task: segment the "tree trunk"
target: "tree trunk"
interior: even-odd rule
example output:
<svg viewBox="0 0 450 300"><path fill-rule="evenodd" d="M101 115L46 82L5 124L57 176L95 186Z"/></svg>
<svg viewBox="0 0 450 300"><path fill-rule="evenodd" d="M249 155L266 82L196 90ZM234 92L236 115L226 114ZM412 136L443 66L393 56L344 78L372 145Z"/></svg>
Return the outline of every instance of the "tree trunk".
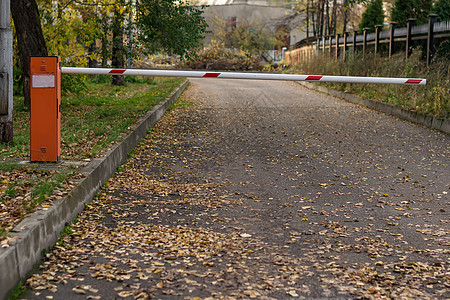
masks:
<svg viewBox="0 0 450 300"><path fill-rule="evenodd" d="M326 2L326 35L331 35L330 24L330 19L329 4L329 0L325 0Z"/></svg>
<svg viewBox="0 0 450 300"><path fill-rule="evenodd" d="M128 21L128 43L127 60L127 67L129 68L133 68L133 14L132 1L130 0L129 3L130 8L129 12Z"/></svg>
<svg viewBox="0 0 450 300"><path fill-rule="evenodd" d="M108 46L108 40L107 38L110 30L108 23L108 18L106 14L102 14L102 20L101 22L102 26L101 47L101 58L102 56L101 66L105 69L108 65L108 59L109 55Z"/></svg>
<svg viewBox="0 0 450 300"><path fill-rule="evenodd" d="M311 27L313 35L314 36L315 36L316 38L317 34L315 23L315 13L312 9L311 14Z"/></svg>
<svg viewBox="0 0 450 300"><path fill-rule="evenodd" d="M310 23L309 19L310 17L309 10L309 1L311 0L307 0L306 5L306 37L308 40L309 36Z"/></svg>
<svg viewBox="0 0 450 300"><path fill-rule="evenodd" d="M12 0L10 4L12 17L14 21L14 25L16 30L16 34L22 71L24 102L25 106L30 106L30 56L48 56L47 49L41 26L38 8L35 0Z"/></svg>
<svg viewBox="0 0 450 300"><path fill-rule="evenodd" d="M343 9L344 9L343 16L343 31L344 33L347 32L348 16L349 11L347 11L351 8L348 5L348 0L344 0Z"/></svg>
<svg viewBox="0 0 450 300"><path fill-rule="evenodd" d="M93 40L92 38L90 44L86 44L87 48L88 59L88 63L87 67L90 68L94 68L98 66L98 62L97 60L92 58L93 54L97 53L97 48L95 38ZM78 9L79 12L81 16L83 23L86 24L88 23L90 19L94 18L97 14L97 9L93 10L89 8L89 10L83 7ZM60 6L58 6L58 13L62 18L60 11L61 11Z"/></svg>
<svg viewBox="0 0 450 300"><path fill-rule="evenodd" d="M314 35L314 36L318 36L319 34L317 27L318 21L317 12L318 14L317 8L318 4L314 1L316 0L310 0L312 1L311 6L311 14L312 24Z"/></svg>
<svg viewBox="0 0 450 300"><path fill-rule="evenodd" d="M113 23L112 54L112 67L117 68L124 68L124 45L123 41L124 27L123 25L124 17L123 13L120 12L120 6L114 12ZM116 75L112 77L112 85L124 85L125 81L123 75Z"/></svg>
<svg viewBox="0 0 450 300"><path fill-rule="evenodd" d="M324 16L325 0L321 0L321 1L318 8L320 8L319 9L318 13L320 17L319 24L319 36L323 36L324 34Z"/></svg>
<svg viewBox="0 0 450 300"><path fill-rule="evenodd" d="M95 43L92 43L88 48L88 66L89 68L93 68L97 67L98 63L97 60L91 58L91 56L94 52L95 54L96 48Z"/></svg>
<svg viewBox="0 0 450 300"><path fill-rule="evenodd" d="M332 16L331 23L331 28L332 32L331 33L332 35L336 35L337 31L337 0L333 0Z"/></svg>

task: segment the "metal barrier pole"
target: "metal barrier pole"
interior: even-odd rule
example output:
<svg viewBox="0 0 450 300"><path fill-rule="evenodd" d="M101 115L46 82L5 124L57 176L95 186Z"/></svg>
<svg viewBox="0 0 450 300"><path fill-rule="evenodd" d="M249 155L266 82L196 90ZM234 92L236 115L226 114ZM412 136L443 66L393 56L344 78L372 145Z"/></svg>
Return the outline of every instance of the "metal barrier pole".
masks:
<svg viewBox="0 0 450 300"><path fill-rule="evenodd" d="M31 161L40 161L55 162L60 160L60 128L61 74L120 75L143 76L182 77L205 78L242 79L271 80L327 82L354 83L395 84L418 85L426 85L426 79L391 78L373 77L332 76L259 73L217 72L165 70L123 69L89 68L61 67L60 57L31 57L31 91L30 151Z"/></svg>
<svg viewBox="0 0 450 300"><path fill-rule="evenodd" d="M311 75L284 74L266 73L251 73L229 72L217 72L195 71L167 70L123 69L91 68L82 68L62 67L60 72L67 74L80 74L103 75L120 75L143 76L179 77L204 78L239 79L272 80L297 81L332 82L347 83L363 83L386 84L426 85L426 79L420 79L377 77L363 77L341 76Z"/></svg>

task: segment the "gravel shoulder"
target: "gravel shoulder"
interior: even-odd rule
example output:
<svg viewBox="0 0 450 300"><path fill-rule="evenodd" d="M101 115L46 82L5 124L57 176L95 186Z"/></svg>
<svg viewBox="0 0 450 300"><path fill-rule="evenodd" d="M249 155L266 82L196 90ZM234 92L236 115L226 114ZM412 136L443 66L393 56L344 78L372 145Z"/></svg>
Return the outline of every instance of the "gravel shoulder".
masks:
<svg viewBox="0 0 450 300"><path fill-rule="evenodd" d="M242 80L191 79L191 84L178 103L154 128L71 227L71 233L63 236L37 272L26 283L31 288L24 298L37 300L45 297L78 299L145 298L172 299L212 298L217 299L247 298L274 299L295 298L397 298L444 299L450 297L449 248L450 137L304 88L294 83Z"/></svg>

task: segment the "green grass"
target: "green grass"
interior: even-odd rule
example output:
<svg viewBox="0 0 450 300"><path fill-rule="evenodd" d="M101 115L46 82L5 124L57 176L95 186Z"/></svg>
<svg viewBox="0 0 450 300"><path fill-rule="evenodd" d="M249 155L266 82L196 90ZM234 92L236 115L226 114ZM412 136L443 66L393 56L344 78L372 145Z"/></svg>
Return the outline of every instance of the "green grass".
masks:
<svg viewBox="0 0 450 300"><path fill-rule="evenodd" d="M147 78L139 77L127 78L126 86L114 86L110 84L110 77L86 77L82 88L66 90L63 94L61 104L61 157L63 161L80 160L88 160L102 155L107 150L124 137L146 112L165 99L178 86L185 80L181 78ZM29 160L30 127L29 123L30 115L29 109L23 105L23 98L14 96L14 139L12 143L0 144L0 202L4 204L0 209L1 218L0 225L0 239L6 235L24 217L38 206L58 198L55 190L61 193L70 189L72 185L70 179L77 176L78 172L77 167L48 164L18 164L20 160Z"/></svg>
<svg viewBox="0 0 450 300"><path fill-rule="evenodd" d="M180 99L172 104L168 109L168 111L170 111L177 108L182 107L188 107L194 105L194 102L188 100L183 98L180 98Z"/></svg>
<svg viewBox="0 0 450 300"><path fill-rule="evenodd" d="M20 281L12 292L10 298L9 296L9 300L13 300L20 299L21 297L27 290L26 286L24 285L22 281Z"/></svg>
<svg viewBox="0 0 450 300"><path fill-rule="evenodd" d="M421 58L422 54L420 50L416 50L410 58L406 61L403 53L398 53L390 59L386 57L375 57L370 54L365 57L349 55L346 61L331 59L322 55L317 56L310 60L292 67L290 71L294 73L350 76L396 77L405 78L427 78L427 86L390 85L384 84L360 84L338 83L320 83L332 88L350 93L356 94L362 97L388 103L411 110L446 118L450 117L450 64L446 58L436 59L429 68Z"/></svg>
<svg viewBox="0 0 450 300"><path fill-rule="evenodd" d="M72 226L70 224L66 224L66 225L60 233L60 237L58 239L57 244L61 246L65 246L64 237L73 233Z"/></svg>
<svg viewBox="0 0 450 300"><path fill-rule="evenodd" d="M75 167L69 167L57 172L53 173L44 180L37 182L32 183L33 186L35 186L31 191L31 197L34 205L31 205L27 210L31 210L35 207L33 206L43 203L57 188L61 188L64 182L66 181L75 174Z"/></svg>
<svg viewBox="0 0 450 300"><path fill-rule="evenodd" d="M129 128L133 124L147 111L167 97L173 89L181 83L183 79L163 78L158 78L149 83L145 82L128 83L124 88L101 83L90 83L86 85L90 92L82 96L66 97L62 104L62 145L71 150L74 146L79 149L68 153L62 152L63 158L85 159L97 156L111 143L119 140Z"/></svg>
<svg viewBox="0 0 450 300"><path fill-rule="evenodd" d="M61 154L63 159L72 159L76 160L95 157L108 145L119 140L132 124L136 123L141 116L152 107L167 97L173 89L181 83L184 79L174 78L154 78L150 80L137 79L132 83L127 82L125 86L115 86L101 81L97 83L95 78L85 82L86 91L82 91L77 94L70 94L62 97L61 106ZM29 155L29 142L30 138L29 123L29 109L23 105L23 97L14 97L14 142L10 144L3 144L1 150L2 158L13 157L20 157L26 159Z"/></svg>
<svg viewBox="0 0 450 300"><path fill-rule="evenodd" d="M9 172L10 172L21 167L22 167L22 165L15 163L1 163L0 166L0 171Z"/></svg>

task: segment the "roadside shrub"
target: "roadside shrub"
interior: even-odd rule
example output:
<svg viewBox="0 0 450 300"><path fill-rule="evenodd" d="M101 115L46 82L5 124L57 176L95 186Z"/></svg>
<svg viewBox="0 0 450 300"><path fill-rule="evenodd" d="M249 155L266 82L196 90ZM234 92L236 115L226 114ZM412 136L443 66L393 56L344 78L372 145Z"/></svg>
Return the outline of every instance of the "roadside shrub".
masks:
<svg viewBox="0 0 450 300"><path fill-rule="evenodd" d="M261 59L259 56L255 57L250 57L243 52L235 49L226 49L220 42L213 42L210 46L197 53L196 57L194 59L183 62L178 65L179 68L210 70L228 70L237 71L260 70L264 67L260 63Z"/></svg>
<svg viewBox="0 0 450 300"><path fill-rule="evenodd" d="M61 77L61 91L62 95L74 94L78 94L81 92L85 92L87 89L86 85L87 75L75 74L63 74Z"/></svg>
<svg viewBox="0 0 450 300"><path fill-rule="evenodd" d="M388 103L423 113L427 113L443 117L450 117L450 66L444 56L436 58L429 68L422 59L422 49L416 49L406 62L404 53L398 53L391 58L376 56L369 54L363 59L362 54L349 55L346 61L330 59L326 56L320 55L292 67L289 72L308 74L315 74L345 76L361 76L415 78L427 78L427 86L385 85L373 84L323 83L332 88L351 93L375 100Z"/></svg>
<svg viewBox="0 0 450 300"><path fill-rule="evenodd" d="M61 77L61 91L62 95L75 94L86 91L86 86L85 82L86 82L87 75L71 74L63 74ZM23 86L21 68L13 68L13 90L14 96L23 96Z"/></svg>
<svg viewBox="0 0 450 300"><path fill-rule="evenodd" d="M20 68L14 67L13 72L13 92L14 96L23 96L23 87L22 76L22 72Z"/></svg>
<svg viewBox="0 0 450 300"><path fill-rule="evenodd" d="M154 77L152 76L130 76L126 75L125 78L125 82L130 83L138 83L147 84L152 85L150 84L155 84Z"/></svg>

